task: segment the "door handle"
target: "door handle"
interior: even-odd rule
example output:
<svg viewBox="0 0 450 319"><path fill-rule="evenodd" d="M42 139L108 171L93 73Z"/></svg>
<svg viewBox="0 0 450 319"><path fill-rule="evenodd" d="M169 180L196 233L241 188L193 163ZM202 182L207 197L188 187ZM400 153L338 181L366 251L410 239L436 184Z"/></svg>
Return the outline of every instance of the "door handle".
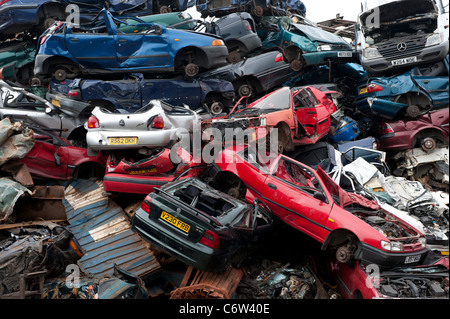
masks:
<svg viewBox="0 0 450 319"><path fill-rule="evenodd" d="M274 190L278 189L277 188L277 186L273 184L269 183L268 182L268 187Z"/></svg>
<svg viewBox="0 0 450 319"><path fill-rule="evenodd" d="M70 41L73 42L78 42L79 40L79 38L70 38Z"/></svg>
<svg viewBox="0 0 450 319"><path fill-rule="evenodd" d="M128 41L125 39L119 39L119 43L124 43Z"/></svg>

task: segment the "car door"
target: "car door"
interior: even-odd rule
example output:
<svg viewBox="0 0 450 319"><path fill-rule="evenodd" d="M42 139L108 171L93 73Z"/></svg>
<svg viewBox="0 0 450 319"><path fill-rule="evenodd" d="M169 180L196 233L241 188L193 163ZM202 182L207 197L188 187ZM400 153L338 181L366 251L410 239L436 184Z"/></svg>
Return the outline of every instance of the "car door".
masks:
<svg viewBox="0 0 450 319"><path fill-rule="evenodd" d="M166 33L166 29L157 25L147 24L139 24L136 22L136 32L132 33L124 33L120 31L120 22L115 19L115 26L117 30L117 34L114 36L115 40L116 51L119 67L123 69L136 68L145 70L146 69L161 69L166 68L172 65L169 53L169 45L167 42L165 34Z"/></svg>
<svg viewBox="0 0 450 319"><path fill-rule="evenodd" d="M64 145L63 141L40 133L35 135L35 144L33 147L21 161L26 164L31 174L45 178L65 180L67 175L67 166L68 160L67 155L62 146Z"/></svg>
<svg viewBox="0 0 450 319"><path fill-rule="evenodd" d="M103 14L105 20L98 23L96 27L88 28L89 27L84 28L73 26L66 26L65 43L70 54L84 67L90 69L113 69L118 67L117 61L115 41L111 28L108 27L106 10Z"/></svg>
<svg viewBox="0 0 450 319"><path fill-rule="evenodd" d="M264 184L263 196L267 204L275 215L288 224L321 242L326 238L330 231L325 226L333 204L329 201L319 178L311 169L285 156L281 155L278 160L271 168L271 174L268 175Z"/></svg>

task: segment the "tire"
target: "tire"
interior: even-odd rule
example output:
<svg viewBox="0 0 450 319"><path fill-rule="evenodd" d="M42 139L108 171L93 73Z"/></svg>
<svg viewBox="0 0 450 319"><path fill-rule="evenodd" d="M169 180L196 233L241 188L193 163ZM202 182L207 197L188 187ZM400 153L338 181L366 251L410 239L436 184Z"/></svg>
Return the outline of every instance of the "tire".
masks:
<svg viewBox="0 0 450 319"><path fill-rule="evenodd" d="M426 152L430 152L434 150L435 149L437 145L437 141L433 138L429 137L427 137L422 141L421 145L422 149Z"/></svg>
<svg viewBox="0 0 450 319"><path fill-rule="evenodd" d="M198 65L197 65L193 63L188 63L190 64L187 64L184 70L186 75L189 77L193 77L197 75L199 73L199 69Z"/></svg>

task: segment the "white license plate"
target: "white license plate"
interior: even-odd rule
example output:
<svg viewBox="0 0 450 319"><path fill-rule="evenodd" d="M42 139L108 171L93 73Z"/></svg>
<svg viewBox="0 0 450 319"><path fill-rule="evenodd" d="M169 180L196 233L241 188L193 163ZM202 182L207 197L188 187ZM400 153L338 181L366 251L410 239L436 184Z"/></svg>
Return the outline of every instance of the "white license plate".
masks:
<svg viewBox="0 0 450 319"><path fill-rule="evenodd" d="M417 62L417 57L408 57L410 58L405 58L391 61L391 64L395 66L399 65L403 65L411 63Z"/></svg>
<svg viewBox="0 0 450 319"><path fill-rule="evenodd" d="M345 52L338 52L338 57L352 57L352 52L348 51L343 51Z"/></svg>
<svg viewBox="0 0 450 319"><path fill-rule="evenodd" d="M417 255L415 256L407 256L405 259L405 264L412 263L414 263L420 261L420 259L421 255Z"/></svg>

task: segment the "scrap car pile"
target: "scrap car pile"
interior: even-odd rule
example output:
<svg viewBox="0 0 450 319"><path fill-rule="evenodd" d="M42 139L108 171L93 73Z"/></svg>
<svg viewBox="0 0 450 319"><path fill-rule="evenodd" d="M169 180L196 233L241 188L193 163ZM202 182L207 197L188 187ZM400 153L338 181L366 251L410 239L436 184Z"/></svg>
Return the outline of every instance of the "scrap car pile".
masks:
<svg viewBox="0 0 450 319"><path fill-rule="evenodd" d="M310 22L303 1L279 0L185 1L32 1L0 0L0 298L153 298L319 299L390 298L449 298L448 238L449 234L449 9L439 0L385 0L373 7L366 3L354 23L341 17L325 22ZM286 255L282 254L288 234L295 236Z"/></svg>

